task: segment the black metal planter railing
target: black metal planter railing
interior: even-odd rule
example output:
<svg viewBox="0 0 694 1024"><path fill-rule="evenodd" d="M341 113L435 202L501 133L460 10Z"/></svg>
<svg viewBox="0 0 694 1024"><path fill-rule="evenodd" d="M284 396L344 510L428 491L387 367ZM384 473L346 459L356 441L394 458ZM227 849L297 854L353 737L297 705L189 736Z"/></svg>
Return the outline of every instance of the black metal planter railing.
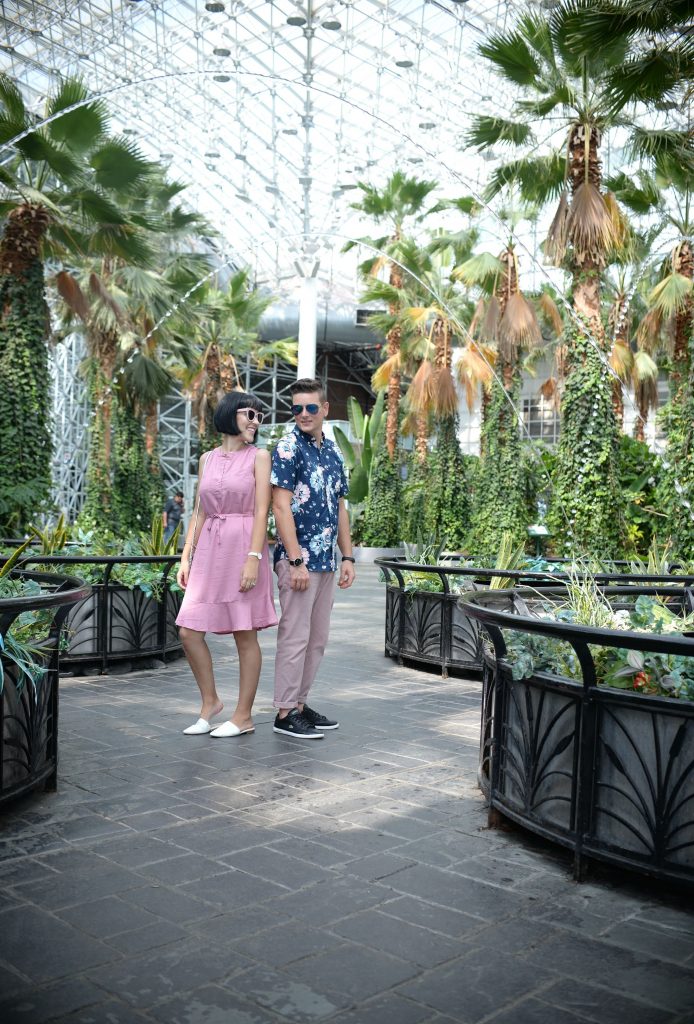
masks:
<svg viewBox="0 0 694 1024"><path fill-rule="evenodd" d="M51 565L77 573L97 567L100 579L93 583L90 594L69 611L65 625L67 645L61 657L61 668L65 671L93 670L105 673L112 667L128 662L141 665L152 660L166 660L183 655L182 646L175 623L182 598L181 592L170 590L169 579L172 568L180 562L178 556L68 556L61 554L50 556L32 555L21 560L22 566L30 564ZM139 587L126 587L113 578L114 570L121 565L153 565L162 566L157 589L161 598L146 593Z"/></svg>
<svg viewBox="0 0 694 1024"><path fill-rule="evenodd" d="M60 639L62 626L71 606L88 597L91 588L78 579L51 573L14 572L11 576L33 580L41 586L41 595L0 598L0 633L5 639L16 620L28 613L42 612L44 637L37 635L31 644L33 660L45 670L34 683L23 673L9 654L1 652L3 683L0 695L0 806L41 785L53 791L57 784L58 748L58 703Z"/></svg>
<svg viewBox="0 0 694 1024"><path fill-rule="evenodd" d="M433 566L411 563L399 558L377 558L374 564L382 570L386 581L385 635L385 654L402 662L411 662L432 668L439 668L445 679L450 673L465 674L483 672L479 623L459 604L463 585L467 591L487 590L494 578L512 579L515 586L530 586L544 589L561 583L567 576L561 572L551 574L521 570L500 570L452 565ZM603 587L613 583L643 585L666 584L683 588L694 583L693 576L644 576L617 571L594 574L593 578ZM434 582L438 591L423 588L428 583ZM419 590L416 581L424 585Z"/></svg>
<svg viewBox="0 0 694 1024"><path fill-rule="evenodd" d="M586 858L594 858L659 878L694 885L694 703L683 699L650 695L598 685L594 657L597 647L694 657L694 637L677 634L667 635L585 627L523 614L537 593L521 589L514 591L486 591L467 595L460 600L467 614L481 625L494 647L484 651L482 719L479 780L489 802L491 825L499 814L574 851L575 876L581 879ZM508 630L554 638L571 646L580 664L581 681L538 670L524 679L514 679L505 635ZM603 591L614 607L627 607L636 594L666 597L676 610L693 611L692 589L620 587ZM566 591L547 591L542 601L564 600Z"/></svg>

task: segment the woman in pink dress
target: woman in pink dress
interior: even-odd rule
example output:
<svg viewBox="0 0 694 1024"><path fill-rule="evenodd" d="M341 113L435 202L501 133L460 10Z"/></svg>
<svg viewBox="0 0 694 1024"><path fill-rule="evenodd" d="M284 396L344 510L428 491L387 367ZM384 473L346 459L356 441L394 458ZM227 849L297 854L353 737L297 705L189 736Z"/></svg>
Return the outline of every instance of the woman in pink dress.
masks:
<svg viewBox="0 0 694 1024"><path fill-rule="evenodd" d="M222 446L202 455L200 460L197 506L189 527L177 579L185 593L177 620L185 653L201 693L202 705L198 721L182 731L188 735L209 734L214 737L231 737L253 732L252 708L259 681L262 659L256 631L276 624L267 538L267 521L271 497L269 452L254 447L255 436L263 417L259 400L248 394L233 392L222 397L214 416L214 426L222 435ZM214 729L209 723L224 708L216 689L211 655L205 640L205 633L233 634L239 657L239 693L237 706L229 721Z"/></svg>

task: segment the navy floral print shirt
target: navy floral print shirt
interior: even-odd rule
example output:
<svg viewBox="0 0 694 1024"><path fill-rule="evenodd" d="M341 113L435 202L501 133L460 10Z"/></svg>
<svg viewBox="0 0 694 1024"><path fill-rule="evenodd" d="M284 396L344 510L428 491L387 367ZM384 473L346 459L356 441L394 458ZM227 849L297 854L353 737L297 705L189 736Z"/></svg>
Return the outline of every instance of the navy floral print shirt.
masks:
<svg viewBox="0 0 694 1024"><path fill-rule="evenodd" d="M337 567L335 551L337 542L339 499L346 495L348 488L345 468L342 456L337 446L323 435L320 448L312 436L296 427L281 438L273 452L271 484L293 492L291 504L298 539L304 561L309 571L316 572L335 571ZM288 555L278 536L274 554L275 563Z"/></svg>

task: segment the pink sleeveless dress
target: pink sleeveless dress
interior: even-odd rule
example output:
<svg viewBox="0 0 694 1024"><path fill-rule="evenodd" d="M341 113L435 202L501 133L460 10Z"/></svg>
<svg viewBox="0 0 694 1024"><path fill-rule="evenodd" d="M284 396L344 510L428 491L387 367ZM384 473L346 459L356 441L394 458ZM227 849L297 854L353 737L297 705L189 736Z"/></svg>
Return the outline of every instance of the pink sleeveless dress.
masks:
<svg viewBox="0 0 694 1024"><path fill-rule="evenodd" d="M256 586L245 593L239 590L242 570L251 546L255 499L254 465L257 447L249 446L237 452L224 452L220 447L211 451L205 463L200 487L200 515L206 515L199 537L186 589L176 624L196 630L221 634L245 630L256 630L278 625L273 600L273 588L268 546L264 541Z"/></svg>

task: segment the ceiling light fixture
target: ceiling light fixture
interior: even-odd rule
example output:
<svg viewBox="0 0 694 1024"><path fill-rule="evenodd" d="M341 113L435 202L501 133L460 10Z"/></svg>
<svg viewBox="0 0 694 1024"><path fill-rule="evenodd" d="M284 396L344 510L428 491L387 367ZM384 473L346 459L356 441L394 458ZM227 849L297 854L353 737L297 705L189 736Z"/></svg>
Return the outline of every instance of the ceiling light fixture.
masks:
<svg viewBox="0 0 694 1024"><path fill-rule="evenodd" d="M403 58L395 61L395 66L401 68L408 69L414 66L414 62L407 58Z"/></svg>
<svg viewBox="0 0 694 1024"><path fill-rule="evenodd" d="M428 130L432 129L436 127L436 123L431 121L424 121L419 123L418 127L424 130Z"/></svg>
<svg viewBox="0 0 694 1024"><path fill-rule="evenodd" d="M225 74L219 74L213 76L213 80L217 82L230 82L230 76Z"/></svg>
<svg viewBox="0 0 694 1024"><path fill-rule="evenodd" d="M230 57L231 52L228 48L222 47L214 48L213 53L215 56L222 57Z"/></svg>
<svg viewBox="0 0 694 1024"><path fill-rule="evenodd" d="M209 0L205 5L206 10L211 13L220 13L224 12L224 4L216 0Z"/></svg>
<svg viewBox="0 0 694 1024"><path fill-rule="evenodd" d="M220 153L216 151L209 151L204 153L204 157L211 159L216 159L220 158Z"/></svg>
<svg viewBox="0 0 694 1024"><path fill-rule="evenodd" d="M300 15L292 15L287 18L287 24L296 27L301 27L306 26L307 20L304 16Z"/></svg>
<svg viewBox="0 0 694 1024"><path fill-rule="evenodd" d="M329 18L322 22L322 27L329 31L339 31L342 26L341 22L335 18Z"/></svg>

